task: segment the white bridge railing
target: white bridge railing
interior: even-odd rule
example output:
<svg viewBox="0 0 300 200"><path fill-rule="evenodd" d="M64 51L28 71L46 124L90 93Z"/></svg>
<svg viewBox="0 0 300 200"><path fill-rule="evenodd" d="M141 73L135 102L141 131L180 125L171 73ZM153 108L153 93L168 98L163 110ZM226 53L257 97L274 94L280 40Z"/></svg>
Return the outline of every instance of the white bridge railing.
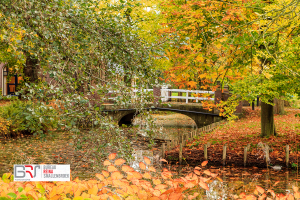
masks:
<svg viewBox="0 0 300 200"><path fill-rule="evenodd" d="M168 101L168 99L186 99L186 103L188 103L188 100L196 100L197 103L200 100L209 100L214 101L214 98L198 97L198 94L202 93L202 94L206 93L207 94L213 94L216 92L210 91L197 90L193 90L175 89L161 89L161 97L163 97L162 99L163 103L164 101ZM186 96L172 96L172 92L179 92L186 93ZM196 94L196 97L189 97L189 93L194 94ZM169 95L169 92L171 92L171 95Z"/></svg>
<svg viewBox="0 0 300 200"><path fill-rule="evenodd" d="M170 99L186 99L186 103L188 103L188 100L196 100L197 103L200 100L208 100L212 101L216 100L214 98L202 97L198 97L198 94L214 94L216 93L212 91L194 90L176 89L161 89L161 93L162 101L165 102L169 100ZM186 95L184 96L172 96L172 92L176 92L176 93L180 92L182 93L186 93ZM153 89L145 89L142 91L147 92L153 91ZM191 94L196 94L196 97L193 97L189 96L189 92ZM109 93L119 93L119 91L109 91ZM142 90L140 90L134 89L133 92L138 92ZM110 99L114 99L117 97L110 97L112 98L107 98ZM171 95L168 94L171 92Z"/></svg>

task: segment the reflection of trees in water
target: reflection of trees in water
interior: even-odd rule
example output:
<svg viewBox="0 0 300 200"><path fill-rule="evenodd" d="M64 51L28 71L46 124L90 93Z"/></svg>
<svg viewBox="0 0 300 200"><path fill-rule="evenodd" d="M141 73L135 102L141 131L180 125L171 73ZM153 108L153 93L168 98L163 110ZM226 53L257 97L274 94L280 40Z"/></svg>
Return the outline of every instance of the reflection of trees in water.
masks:
<svg viewBox="0 0 300 200"><path fill-rule="evenodd" d="M139 167L139 163L142 162L144 162L144 156L149 158L151 160L151 164L155 165L155 167L159 167L160 165L159 159L159 155L153 155L153 151L147 150L136 150L136 148L133 152L132 157L133 157L130 162L130 166L135 170L137 171L141 171Z"/></svg>
<svg viewBox="0 0 300 200"><path fill-rule="evenodd" d="M207 199L215 200L216 199L228 199L228 197L230 197L229 189L226 183L223 182L223 183L218 180L214 180L214 181L208 184L210 189L210 190L206 192Z"/></svg>

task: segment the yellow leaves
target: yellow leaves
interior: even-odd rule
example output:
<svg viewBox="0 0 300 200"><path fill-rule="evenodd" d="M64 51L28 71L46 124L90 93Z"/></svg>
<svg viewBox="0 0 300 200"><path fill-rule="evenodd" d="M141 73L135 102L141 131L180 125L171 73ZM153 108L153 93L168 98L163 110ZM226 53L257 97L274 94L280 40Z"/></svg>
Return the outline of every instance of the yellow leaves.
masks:
<svg viewBox="0 0 300 200"><path fill-rule="evenodd" d="M198 76L198 77L202 79L206 77L208 75L205 73L203 73Z"/></svg>
<svg viewBox="0 0 300 200"><path fill-rule="evenodd" d="M263 71L264 76L268 79L270 79L273 75Z"/></svg>
<svg viewBox="0 0 300 200"><path fill-rule="evenodd" d="M203 63L204 63L204 58L201 56L197 56L196 59L198 62Z"/></svg>
<svg viewBox="0 0 300 200"><path fill-rule="evenodd" d="M50 200L57 200L61 198L61 195L58 195L58 194L50 198ZM37 199L39 198L35 198L33 199Z"/></svg>
<svg viewBox="0 0 300 200"><path fill-rule="evenodd" d="M57 186L54 186L48 196L48 198L50 198L54 197L57 193Z"/></svg>
<svg viewBox="0 0 300 200"><path fill-rule="evenodd" d="M191 89L192 87L192 89L197 87L197 82L193 81L189 81L187 84Z"/></svg>

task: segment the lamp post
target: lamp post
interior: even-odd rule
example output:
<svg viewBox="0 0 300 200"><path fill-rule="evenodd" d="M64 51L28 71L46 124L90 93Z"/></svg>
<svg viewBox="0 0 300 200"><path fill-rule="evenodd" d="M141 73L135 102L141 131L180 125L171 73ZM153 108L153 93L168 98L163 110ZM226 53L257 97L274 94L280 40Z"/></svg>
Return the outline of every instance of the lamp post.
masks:
<svg viewBox="0 0 300 200"><path fill-rule="evenodd" d="M2 95L7 95L7 86L6 88L7 83L8 69L9 68L5 67L3 69L3 73L2 88Z"/></svg>

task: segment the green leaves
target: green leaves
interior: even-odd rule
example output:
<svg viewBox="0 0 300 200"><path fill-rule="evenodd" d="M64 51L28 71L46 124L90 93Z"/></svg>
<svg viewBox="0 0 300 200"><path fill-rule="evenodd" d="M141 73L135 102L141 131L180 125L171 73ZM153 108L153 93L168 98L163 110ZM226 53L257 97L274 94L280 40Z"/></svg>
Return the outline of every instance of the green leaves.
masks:
<svg viewBox="0 0 300 200"><path fill-rule="evenodd" d="M17 195L14 193L8 193L7 195L12 198L15 199L17 198Z"/></svg>

